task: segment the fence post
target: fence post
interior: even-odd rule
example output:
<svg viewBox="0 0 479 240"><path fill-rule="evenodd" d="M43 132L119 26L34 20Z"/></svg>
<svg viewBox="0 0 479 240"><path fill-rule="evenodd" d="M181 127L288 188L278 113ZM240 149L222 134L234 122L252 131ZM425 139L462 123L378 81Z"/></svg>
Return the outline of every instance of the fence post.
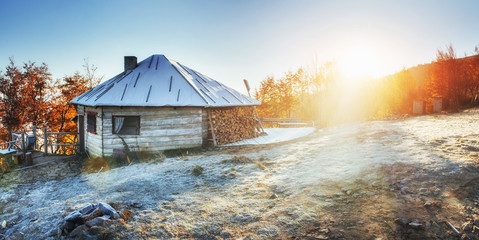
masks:
<svg viewBox="0 0 479 240"><path fill-rule="evenodd" d="M33 147L35 151L37 148L37 136L36 131L37 127L35 123L33 126L33 132L34 142L34 146Z"/></svg>
<svg viewBox="0 0 479 240"><path fill-rule="evenodd" d="M25 162L26 158L26 151L25 136L25 129L22 133L21 138L22 136L22 145L23 159Z"/></svg>
<svg viewBox="0 0 479 240"><path fill-rule="evenodd" d="M47 145L48 138L47 127L44 127L44 153L47 154L48 152L48 143Z"/></svg>

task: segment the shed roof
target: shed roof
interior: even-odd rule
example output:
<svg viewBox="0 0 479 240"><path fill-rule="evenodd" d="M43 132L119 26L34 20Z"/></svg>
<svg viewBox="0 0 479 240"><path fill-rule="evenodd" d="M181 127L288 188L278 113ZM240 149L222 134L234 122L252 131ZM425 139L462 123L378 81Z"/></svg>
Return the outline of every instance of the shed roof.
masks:
<svg viewBox="0 0 479 240"><path fill-rule="evenodd" d="M92 89L73 99L70 103L89 106L149 106L153 107L162 106L193 106L212 107L243 106L260 105L260 102L233 89L223 84L162 55L153 55L140 62L135 69L123 72Z"/></svg>

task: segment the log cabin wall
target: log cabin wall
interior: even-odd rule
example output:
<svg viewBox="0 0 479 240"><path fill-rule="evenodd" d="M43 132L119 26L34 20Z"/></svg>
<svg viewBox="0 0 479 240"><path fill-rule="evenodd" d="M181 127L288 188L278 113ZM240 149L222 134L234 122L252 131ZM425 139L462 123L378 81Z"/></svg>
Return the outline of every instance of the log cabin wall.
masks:
<svg viewBox="0 0 479 240"><path fill-rule="evenodd" d="M78 115L84 115L85 143L85 150L92 156L103 156L102 141L102 133L103 135L102 126L102 107L96 108L93 107L77 106ZM96 131L95 133L87 131L87 113L96 113Z"/></svg>
<svg viewBox="0 0 479 240"><path fill-rule="evenodd" d="M208 142L211 137L211 134L209 130L208 113L206 108L202 108L202 133L203 145L206 145L210 142Z"/></svg>
<svg viewBox="0 0 479 240"><path fill-rule="evenodd" d="M112 156L114 149L124 149L124 145L120 137L122 137L130 149L130 151L147 151L151 152L172 149L198 147L203 143L202 108L196 107L120 107L103 107L103 152L104 156ZM113 134L113 125L112 116L140 116L140 128L139 135L121 135Z"/></svg>

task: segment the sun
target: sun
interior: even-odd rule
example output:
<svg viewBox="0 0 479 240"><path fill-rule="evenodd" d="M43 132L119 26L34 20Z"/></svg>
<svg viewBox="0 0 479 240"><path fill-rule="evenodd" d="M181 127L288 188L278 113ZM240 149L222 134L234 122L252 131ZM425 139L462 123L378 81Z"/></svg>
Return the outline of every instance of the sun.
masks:
<svg viewBox="0 0 479 240"><path fill-rule="evenodd" d="M380 71L380 62L377 56L376 52L373 47L368 46L364 45L350 48L346 50L339 60L339 66L343 77L345 81L352 82L359 81L363 79L374 77L379 77L378 75Z"/></svg>

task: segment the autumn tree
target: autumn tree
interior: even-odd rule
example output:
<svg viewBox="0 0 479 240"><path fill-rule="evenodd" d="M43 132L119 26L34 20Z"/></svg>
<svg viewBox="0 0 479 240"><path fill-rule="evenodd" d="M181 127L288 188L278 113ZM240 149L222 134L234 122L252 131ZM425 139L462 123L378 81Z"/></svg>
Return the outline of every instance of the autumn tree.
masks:
<svg viewBox="0 0 479 240"><path fill-rule="evenodd" d="M293 113L298 111L299 94L301 90L301 83L304 76L304 72L301 68L294 72L289 72L285 74L285 76L277 80L272 77L268 77L263 81L260 84L259 88L255 90L254 96L263 104L258 107L259 114L267 118L289 118Z"/></svg>
<svg viewBox="0 0 479 240"><path fill-rule="evenodd" d="M7 128L9 136L10 136L12 132L18 129L22 126L23 122L23 118L22 117L23 113L22 98L22 90L25 84L23 81L23 76L21 70L14 64L13 59L10 59L10 64L6 68L5 74L0 74L0 106L1 122L3 126Z"/></svg>
<svg viewBox="0 0 479 240"><path fill-rule="evenodd" d="M48 70L48 66L44 63L39 66L31 62L24 65L23 70L24 70L23 75L24 86L22 90L22 98L24 110L24 118L26 123L32 123L33 125L44 124L50 111L50 106L49 101L51 97L51 75Z"/></svg>
<svg viewBox="0 0 479 240"><path fill-rule="evenodd" d="M325 99L334 95L332 86L338 77L337 69L334 62L328 62L319 66L316 62L305 70L299 67L298 70L285 73L281 78L277 79L272 77L268 77L260 83L260 85L255 91L254 96L262 103L258 108L259 114L266 118L297 118L305 120L320 120L321 116L320 111L324 115L328 114L331 110L329 102Z"/></svg>
<svg viewBox="0 0 479 240"><path fill-rule="evenodd" d="M2 124L7 128L10 136L12 131L17 131L23 128L28 128L39 123L45 123L46 118L50 109L49 101L51 97L50 86L51 88L51 75L46 64L37 65L31 62L27 63L21 68L16 66L11 58L10 63L6 68L6 72L0 79L0 100L1 104Z"/></svg>
<svg viewBox="0 0 479 240"><path fill-rule="evenodd" d="M60 132L72 132L76 131L74 123L69 121L71 119L75 116L75 110L73 106L70 102L72 100L79 94L89 90L88 86L88 82L85 77L78 72L77 72L70 76L66 76L61 79L57 80L55 84L56 88L55 89L57 96L51 103L53 107L52 109L52 113L49 120L52 124L51 123L52 130Z"/></svg>
<svg viewBox="0 0 479 240"><path fill-rule="evenodd" d="M307 88L309 95L306 96L306 99L303 98L302 102L303 114L302 118L306 120L314 120L318 121L323 125L327 125L329 120L327 120L326 116L331 114L334 108L331 99L335 91L334 86L338 81L340 77L339 70L336 62L329 61L322 64L320 64L315 60L312 65L308 67L302 84L303 88Z"/></svg>
<svg viewBox="0 0 479 240"><path fill-rule="evenodd" d="M85 59L84 69L83 73L77 72L72 75L53 81L49 72L48 67L45 63L38 65L32 62L26 63L21 68L16 66L11 58L9 64L6 68L4 73L0 71L0 122L2 126L0 130L0 139L5 140L10 139L12 131L18 131L24 129L30 129L35 125L39 127L48 126L51 130L58 131L76 131L76 126L74 122L68 121L77 114L70 101L77 96L87 91L95 86L101 81L102 77L97 77L95 73L97 69L94 65L90 64Z"/></svg>
<svg viewBox="0 0 479 240"><path fill-rule="evenodd" d="M418 96L418 88L416 80L412 78L410 71L406 69L404 69L399 72L387 78L387 82L383 86L385 87L382 91L387 95L383 96L387 103L391 113L406 114L412 113L412 103Z"/></svg>
<svg viewBox="0 0 479 240"><path fill-rule="evenodd" d="M278 90L276 86L276 82L274 77L268 77L261 82L259 87L255 91L253 95L257 100L261 102L261 105L257 107L259 115L268 118L278 117L276 108L280 103Z"/></svg>
<svg viewBox="0 0 479 240"><path fill-rule="evenodd" d="M452 45L448 45L445 50L438 49L436 56L436 60L437 61L433 62L431 76L430 88L432 97L442 97L446 100L448 104L448 108L452 111L457 111L459 106L460 96L460 87L461 83L460 72L460 64L457 58L456 53Z"/></svg>
<svg viewBox="0 0 479 240"><path fill-rule="evenodd" d="M53 127L53 131L64 132L76 132L76 124L70 120L76 115L76 111L70 101L81 94L91 89L97 85L103 77L97 77L96 72L97 68L93 65L89 64L87 60L85 60L84 69L84 73L76 72L72 75L63 77L62 79L58 79L55 83L55 93L56 97L51 101L52 110L49 121Z"/></svg>
<svg viewBox="0 0 479 240"><path fill-rule="evenodd" d="M463 66L464 80L466 84L464 91L465 91L465 95L469 96L471 104L479 100L478 98L479 90L479 50L478 46L476 46L474 51L474 55L466 58L466 61Z"/></svg>

